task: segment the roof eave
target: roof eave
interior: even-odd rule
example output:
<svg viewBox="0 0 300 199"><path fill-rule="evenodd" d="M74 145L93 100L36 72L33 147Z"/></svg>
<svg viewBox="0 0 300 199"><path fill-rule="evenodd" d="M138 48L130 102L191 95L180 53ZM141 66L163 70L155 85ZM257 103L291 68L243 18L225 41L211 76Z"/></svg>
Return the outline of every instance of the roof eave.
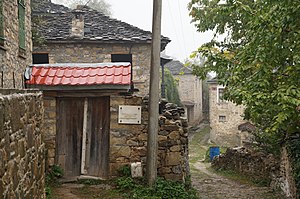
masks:
<svg viewBox="0 0 300 199"><path fill-rule="evenodd" d="M115 91L126 91L130 90L131 86L126 84L126 85L105 84L97 85L57 85L49 86L45 85L27 84L26 87L28 88L32 88L39 89L43 91L70 91L94 90L101 90L110 91L108 90Z"/></svg>

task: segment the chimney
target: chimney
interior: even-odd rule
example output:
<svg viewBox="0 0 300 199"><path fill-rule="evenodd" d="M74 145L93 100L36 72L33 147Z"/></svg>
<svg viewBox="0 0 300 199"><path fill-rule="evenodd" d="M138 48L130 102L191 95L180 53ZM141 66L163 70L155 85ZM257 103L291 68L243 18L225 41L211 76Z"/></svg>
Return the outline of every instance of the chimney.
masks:
<svg viewBox="0 0 300 199"><path fill-rule="evenodd" d="M77 8L72 11L73 16L72 21L71 33L71 37L82 38L84 37L84 12L83 10L79 10L83 7L81 6L77 6Z"/></svg>

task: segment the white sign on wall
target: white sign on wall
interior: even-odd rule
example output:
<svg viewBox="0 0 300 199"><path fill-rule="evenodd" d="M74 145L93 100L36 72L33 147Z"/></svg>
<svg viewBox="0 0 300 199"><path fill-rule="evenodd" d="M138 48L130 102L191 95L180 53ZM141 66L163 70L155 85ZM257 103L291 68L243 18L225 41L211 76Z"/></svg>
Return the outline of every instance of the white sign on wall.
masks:
<svg viewBox="0 0 300 199"><path fill-rule="evenodd" d="M134 106L120 105L119 108L118 123L123 124L141 124L141 106Z"/></svg>

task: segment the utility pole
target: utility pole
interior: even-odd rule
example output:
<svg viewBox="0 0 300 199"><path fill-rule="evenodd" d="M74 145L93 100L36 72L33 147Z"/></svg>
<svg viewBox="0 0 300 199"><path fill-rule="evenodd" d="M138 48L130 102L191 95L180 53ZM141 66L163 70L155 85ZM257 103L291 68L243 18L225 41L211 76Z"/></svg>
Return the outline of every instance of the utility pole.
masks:
<svg viewBox="0 0 300 199"><path fill-rule="evenodd" d="M153 14L152 37L151 61L150 78L150 85L149 108L149 117L148 132L147 149L146 172L147 181L149 186L152 187L156 181L157 175L157 164L158 142L158 129L159 107L159 79L160 75L159 74L160 62L161 40L161 22L162 4L162 0L153 0Z"/></svg>

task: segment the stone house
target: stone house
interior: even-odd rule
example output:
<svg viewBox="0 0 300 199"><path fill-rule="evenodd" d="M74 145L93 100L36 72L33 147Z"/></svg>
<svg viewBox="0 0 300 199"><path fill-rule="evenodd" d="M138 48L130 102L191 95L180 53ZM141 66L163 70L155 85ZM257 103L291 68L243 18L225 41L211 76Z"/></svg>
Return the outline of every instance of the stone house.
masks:
<svg viewBox="0 0 300 199"><path fill-rule="evenodd" d="M71 10L63 6L54 4L47 0L39 2L33 13L43 18L43 22L39 29L39 34L44 40L43 45L34 45L33 52L33 65L26 70L27 87L41 89L44 95L45 115L45 138L48 160L48 166L58 164L65 170L65 177L72 178L82 175L106 178L116 175L119 168L134 162L141 162L145 166L148 115L147 102L147 97L149 90L151 47L151 32L145 31L123 22L113 19L87 7L81 6L75 10ZM161 175L173 179L182 179L186 170L181 167L187 154L187 133L182 126L178 126L176 122L169 118L167 128L161 121L161 145L159 159L159 171ZM162 51L170 41L168 38L162 36Z"/></svg>
<svg viewBox="0 0 300 199"><path fill-rule="evenodd" d="M181 102L183 104L186 111L186 115L188 120L191 125L195 124L199 124L199 122L203 119L202 104L202 80L192 74L192 69L188 67L184 66L184 64L179 61L176 60L168 62L169 63L165 64L165 68L167 68L178 82L178 89Z"/></svg>
<svg viewBox="0 0 300 199"><path fill-rule="evenodd" d="M24 90L24 81L23 74L25 69L32 61L31 21L31 0L20 0L16 1L8 0L2 0L0 3L0 141L0 198L26 198L41 199L46 198L44 186L45 178L45 146L42 140L43 118L42 92Z"/></svg>
<svg viewBox="0 0 300 199"><path fill-rule="evenodd" d="M24 88L24 82L23 73L26 67L27 66L32 63L32 56L31 23L31 9L29 0L16 1L6 0L2 0L0 3L0 88Z"/></svg>
<svg viewBox="0 0 300 199"><path fill-rule="evenodd" d="M243 124L247 123L242 117L244 110L243 106L238 106L232 102L228 101L222 99L225 87L218 84L217 79L213 79L208 81L209 87L209 118L211 130L210 133L210 138L212 142L218 145L223 146L238 146L242 145L243 139L249 138L244 130L239 130L239 126Z"/></svg>

